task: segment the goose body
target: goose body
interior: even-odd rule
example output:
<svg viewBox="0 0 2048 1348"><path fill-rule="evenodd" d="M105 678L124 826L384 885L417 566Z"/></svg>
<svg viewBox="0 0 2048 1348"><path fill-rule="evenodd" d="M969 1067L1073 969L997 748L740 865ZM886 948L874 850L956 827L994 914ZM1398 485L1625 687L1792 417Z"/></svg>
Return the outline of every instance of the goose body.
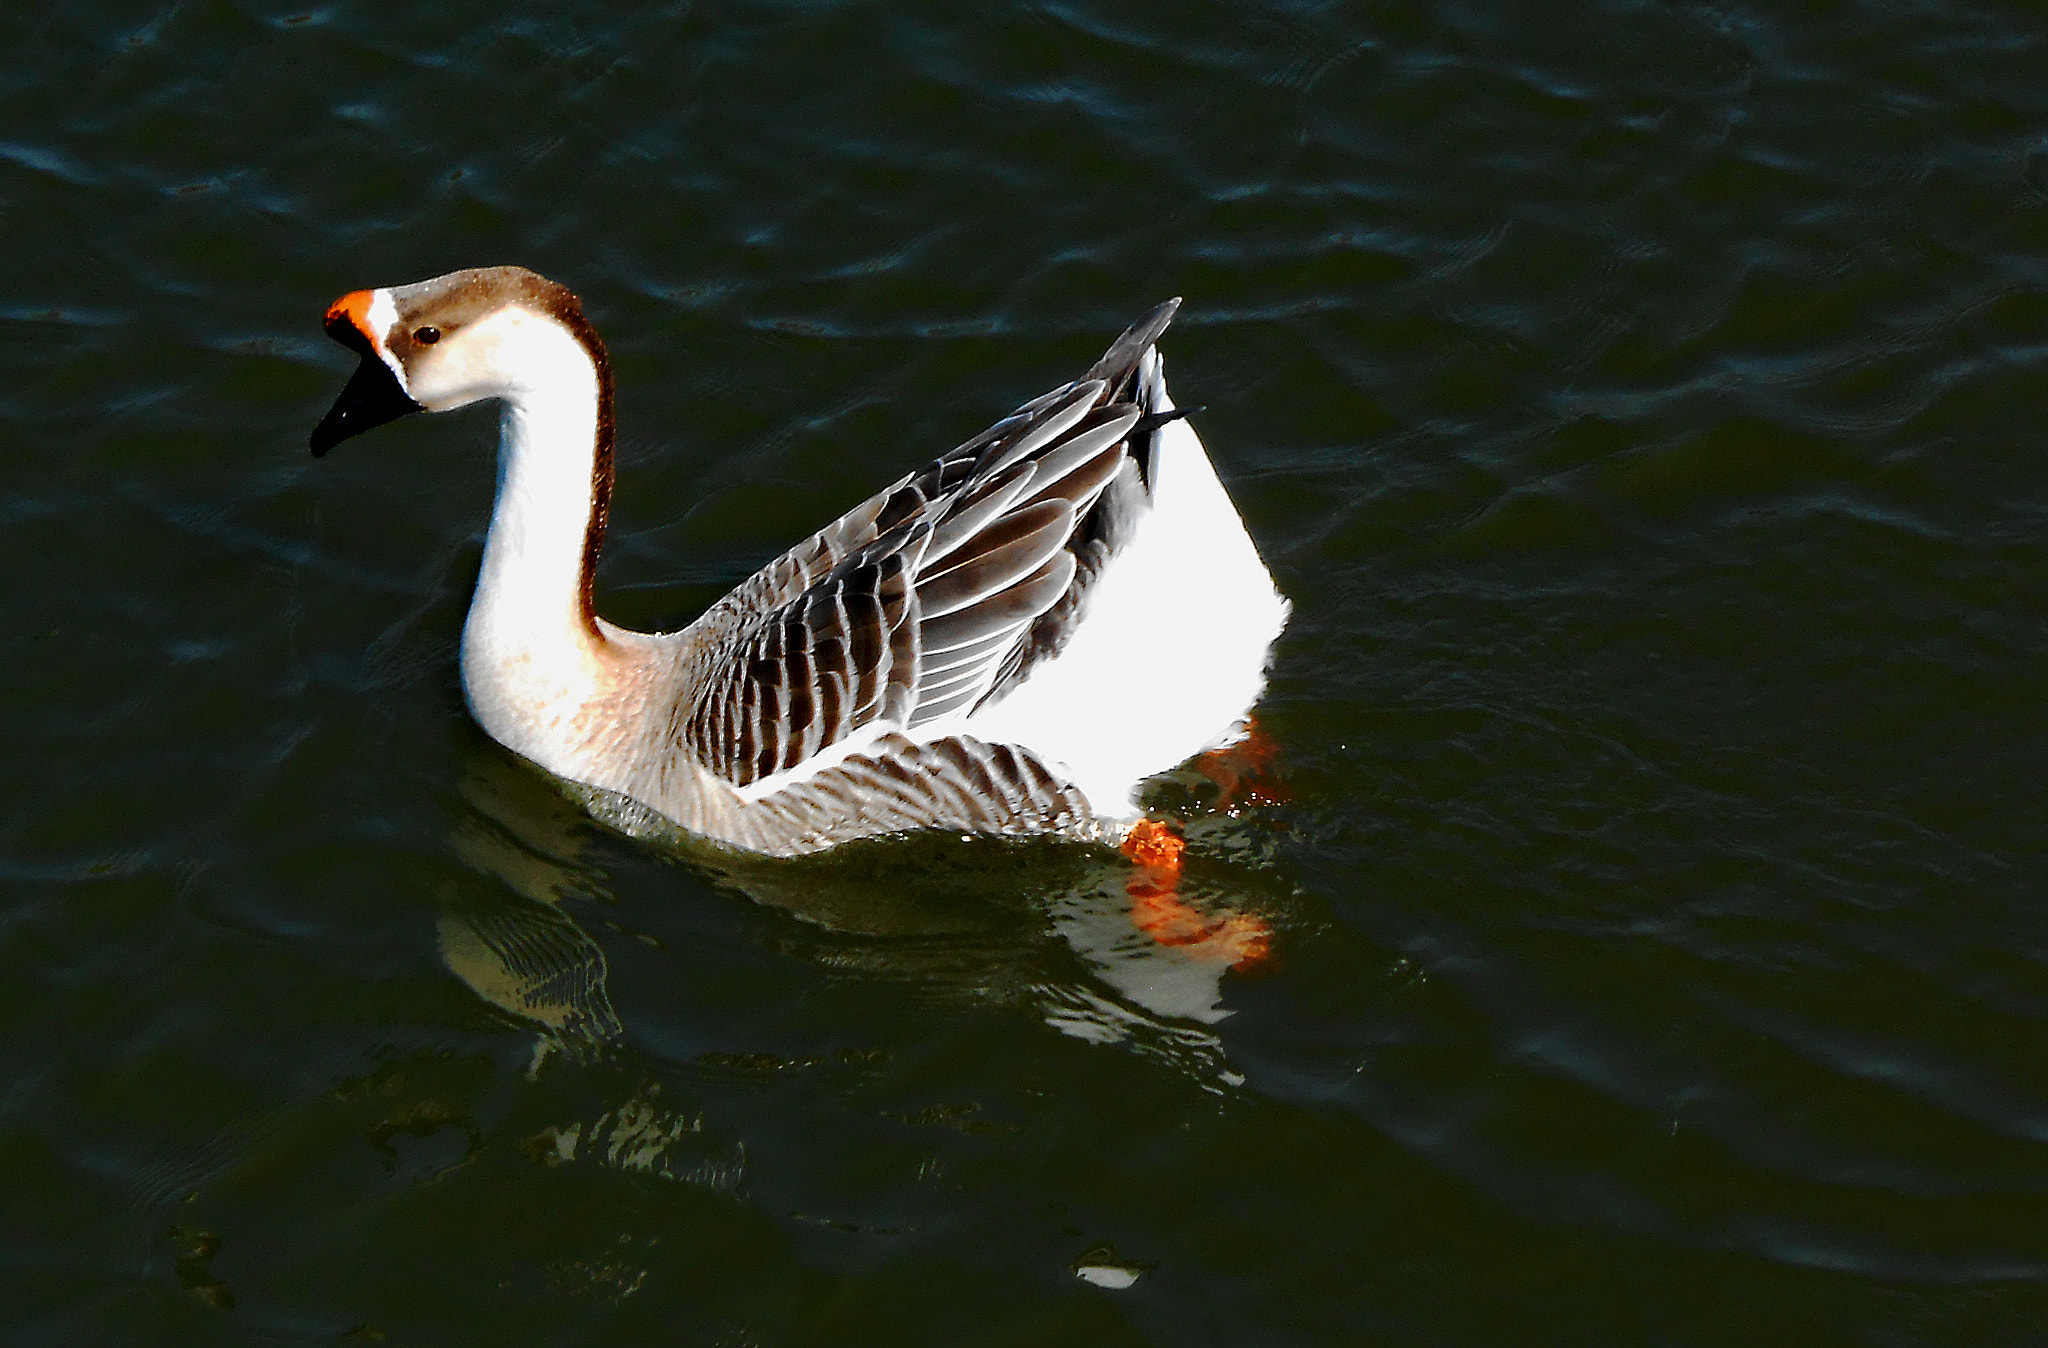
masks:
<svg viewBox="0 0 2048 1348"><path fill-rule="evenodd" d="M1155 343L1179 302L1163 304L1123 335L1082 378L1035 399L965 444L890 486L769 563L681 631L651 635L619 628L595 614L591 584L612 487L612 388L606 350L572 292L525 269L499 266L345 296L328 309L327 332L362 356L361 367L311 439L315 453L397 415L503 400L498 492L460 653L465 698L492 737L557 776L627 798L696 834L754 851L793 856L864 836L924 828L1120 839L1137 816L1139 783L1235 737L1263 687L1268 650L1288 612L1189 423L1172 409Z"/></svg>

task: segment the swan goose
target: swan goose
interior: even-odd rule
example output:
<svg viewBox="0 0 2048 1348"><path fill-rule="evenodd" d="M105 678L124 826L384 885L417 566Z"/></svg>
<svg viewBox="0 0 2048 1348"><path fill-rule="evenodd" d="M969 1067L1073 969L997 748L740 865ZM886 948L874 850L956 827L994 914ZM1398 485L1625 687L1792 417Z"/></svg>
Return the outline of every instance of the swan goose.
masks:
<svg viewBox="0 0 2048 1348"><path fill-rule="evenodd" d="M520 267L463 270L423 282L351 292L327 309L325 329L362 362L310 440L316 457L346 438L413 411L443 412L493 397L503 402L497 496L461 647L462 684L473 715L491 737L560 778L624 797L692 833L762 854L797 855L865 836L929 827L976 833L1055 833L1117 843L1140 821L1133 798L1141 781L1241 735L1288 611L1191 427L1169 400L1155 343L1180 301L1160 305L1117 340L1092 368L848 512L761 569L681 631L653 634L623 629L596 615L592 582L613 484L613 385L605 347L572 291Z"/></svg>

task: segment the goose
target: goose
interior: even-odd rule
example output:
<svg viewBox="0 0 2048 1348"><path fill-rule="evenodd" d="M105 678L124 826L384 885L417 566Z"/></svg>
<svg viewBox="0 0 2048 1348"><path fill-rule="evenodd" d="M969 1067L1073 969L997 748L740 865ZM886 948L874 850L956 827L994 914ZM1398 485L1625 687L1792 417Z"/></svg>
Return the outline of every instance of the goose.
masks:
<svg viewBox="0 0 2048 1348"><path fill-rule="evenodd" d="M502 403L496 498L459 653L465 699L489 736L561 780L624 800L715 844L787 857L861 838L933 827L968 834L1054 834L1141 849L1154 862L1177 841L1135 803L1141 782L1243 736L1289 610L1184 414L1169 400L1156 343L1180 303L1168 300L1137 322L1080 378L1044 394L805 538L676 632L629 631L597 615L592 584L613 490L613 381L605 346L574 292L525 268L500 265L343 295L326 310L325 332L360 356L360 365L310 437L314 455L409 412L445 412L491 398Z"/></svg>

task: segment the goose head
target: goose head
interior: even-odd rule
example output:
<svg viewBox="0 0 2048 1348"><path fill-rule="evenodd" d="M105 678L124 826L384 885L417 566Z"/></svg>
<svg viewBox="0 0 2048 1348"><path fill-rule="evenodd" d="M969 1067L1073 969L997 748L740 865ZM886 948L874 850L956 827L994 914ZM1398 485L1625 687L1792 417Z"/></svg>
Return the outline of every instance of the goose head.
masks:
<svg viewBox="0 0 2048 1348"><path fill-rule="evenodd" d="M518 398L562 377L566 340L584 348L592 373L602 380L606 362L602 346L572 291L522 267L504 266L459 271L417 283L351 292L334 301L325 314L325 332L362 358L357 371L310 437L316 458L347 438L410 413L448 411L488 398Z"/></svg>

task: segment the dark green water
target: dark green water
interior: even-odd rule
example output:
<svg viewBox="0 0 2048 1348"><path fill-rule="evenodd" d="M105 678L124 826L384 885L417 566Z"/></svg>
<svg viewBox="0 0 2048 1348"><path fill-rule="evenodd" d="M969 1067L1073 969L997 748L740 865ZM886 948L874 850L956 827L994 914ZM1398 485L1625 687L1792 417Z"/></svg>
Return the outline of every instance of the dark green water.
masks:
<svg viewBox="0 0 2048 1348"><path fill-rule="evenodd" d="M2048 714L2040 699L2048 543L2048 23L2017 3L1230 4L415 4L20 4L0 18L0 499L7 725L0 886L0 1341L12 1344L2008 1344L2048 1336ZM523 262L577 288L611 343L620 380L621 478L600 604L625 624L675 627L790 540L1080 367L1154 301L1188 297L1166 347L1174 378L1295 608L1262 717L1285 754L1291 802L1227 818L1183 781L1161 796L1192 819L1195 895L1271 923L1277 959L1255 978L1148 943L1131 929L1117 861L1082 848L926 841L727 873L607 834L472 728L454 656L491 490L489 413L408 421L313 464L304 440L352 364L317 328L340 292L494 262ZM1202 596L1186 595L1186 644L1144 677L1200 657ZM1144 1268L1122 1289L1076 1276L1103 1262Z"/></svg>

